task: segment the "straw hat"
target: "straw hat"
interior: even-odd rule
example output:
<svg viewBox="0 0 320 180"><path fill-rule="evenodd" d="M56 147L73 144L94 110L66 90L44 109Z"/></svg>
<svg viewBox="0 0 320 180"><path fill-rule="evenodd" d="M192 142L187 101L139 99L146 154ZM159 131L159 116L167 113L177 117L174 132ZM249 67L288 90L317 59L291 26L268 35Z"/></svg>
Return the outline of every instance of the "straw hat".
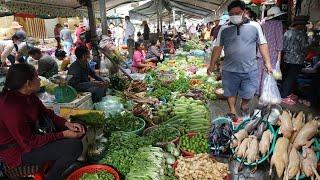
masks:
<svg viewBox="0 0 320 180"><path fill-rule="evenodd" d="M13 21L11 25L11 28L14 29L19 29L23 27L23 26L20 25L17 21Z"/></svg>
<svg viewBox="0 0 320 180"><path fill-rule="evenodd" d="M267 15L266 20L269 20L282 15L285 14L286 14L286 12L282 12L279 7L275 6L271 8L267 11Z"/></svg>

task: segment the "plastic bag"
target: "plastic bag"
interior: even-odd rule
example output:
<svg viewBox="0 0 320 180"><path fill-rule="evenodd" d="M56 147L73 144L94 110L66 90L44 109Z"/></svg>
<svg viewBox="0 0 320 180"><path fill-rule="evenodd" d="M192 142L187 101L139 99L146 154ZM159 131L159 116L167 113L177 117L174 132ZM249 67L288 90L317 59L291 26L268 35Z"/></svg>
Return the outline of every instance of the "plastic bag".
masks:
<svg viewBox="0 0 320 180"><path fill-rule="evenodd" d="M276 64L276 66L274 70L273 71L273 76L275 79L276 80L282 80L282 75L280 67L280 61L278 60Z"/></svg>
<svg viewBox="0 0 320 180"><path fill-rule="evenodd" d="M268 104L280 104L281 102L281 98L279 90L277 86L277 82L276 81L272 75L268 74L265 79L263 83L263 86L262 93L259 100L259 104L265 105Z"/></svg>
<svg viewBox="0 0 320 180"><path fill-rule="evenodd" d="M103 98L102 101L94 104L94 108L97 110L104 111L107 116L113 115L122 112L124 109L124 107L122 103L121 103L119 98L114 96L107 96Z"/></svg>

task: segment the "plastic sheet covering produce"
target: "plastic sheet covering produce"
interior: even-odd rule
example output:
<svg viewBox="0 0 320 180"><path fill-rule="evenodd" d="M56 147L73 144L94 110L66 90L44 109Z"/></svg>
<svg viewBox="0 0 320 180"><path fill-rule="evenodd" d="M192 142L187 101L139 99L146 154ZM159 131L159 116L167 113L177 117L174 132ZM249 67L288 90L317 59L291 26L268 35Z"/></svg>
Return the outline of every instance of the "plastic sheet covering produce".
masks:
<svg viewBox="0 0 320 180"><path fill-rule="evenodd" d="M94 104L94 108L97 110L105 112L105 113L107 116L116 114L122 112L124 109L124 107L122 103L121 102L120 98L119 98L115 96L107 96L103 98L102 101Z"/></svg>
<svg viewBox="0 0 320 180"><path fill-rule="evenodd" d="M190 55L198 57L204 57L205 56L205 52L202 50L192 50L191 52L190 50Z"/></svg>

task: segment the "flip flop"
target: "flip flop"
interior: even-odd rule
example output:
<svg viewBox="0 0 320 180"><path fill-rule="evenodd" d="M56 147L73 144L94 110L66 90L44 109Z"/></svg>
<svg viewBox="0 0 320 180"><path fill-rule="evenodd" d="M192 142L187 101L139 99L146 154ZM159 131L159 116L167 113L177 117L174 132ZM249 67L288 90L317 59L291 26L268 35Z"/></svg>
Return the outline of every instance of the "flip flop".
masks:
<svg viewBox="0 0 320 180"><path fill-rule="evenodd" d="M227 113L225 117L230 118L231 119L233 123L237 124L241 122L242 120L236 116L236 115L232 113L228 113L228 115Z"/></svg>
<svg viewBox="0 0 320 180"><path fill-rule="evenodd" d="M296 104L296 102L290 98L284 98L283 100L282 98L282 103L287 104L285 105L290 105L291 106Z"/></svg>

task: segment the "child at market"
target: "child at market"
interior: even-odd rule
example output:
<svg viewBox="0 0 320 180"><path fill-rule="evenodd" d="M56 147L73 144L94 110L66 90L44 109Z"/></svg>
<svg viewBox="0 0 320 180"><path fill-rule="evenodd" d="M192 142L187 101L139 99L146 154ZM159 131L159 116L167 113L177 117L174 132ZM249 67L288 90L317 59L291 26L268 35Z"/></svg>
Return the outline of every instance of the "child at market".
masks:
<svg viewBox="0 0 320 180"><path fill-rule="evenodd" d="M62 61L60 65L61 72L62 71L66 71L68 70L68 66L69 66L71 62L70 57L68 57L66 56L66 52L62 50L58 50L58 48L55 53L55 57L60 61Z"/></svg>

